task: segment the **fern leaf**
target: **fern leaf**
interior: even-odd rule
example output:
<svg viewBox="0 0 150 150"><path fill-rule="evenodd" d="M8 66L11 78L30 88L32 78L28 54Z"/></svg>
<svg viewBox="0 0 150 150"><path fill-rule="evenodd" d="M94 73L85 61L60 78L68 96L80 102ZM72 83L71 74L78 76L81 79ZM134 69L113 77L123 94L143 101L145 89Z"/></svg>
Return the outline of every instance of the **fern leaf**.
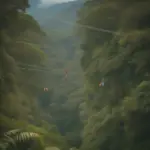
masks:
<svg viewBox="0 0 150 150"><path fill-rule="evenodd" d="M4 132L4 136L13 136L21 132L21 130L19 129L13 129L15 130L11 130L5 133Z"/></svg>
<svg viewBox="0 0 150 150"><path fill-rule="evenodd" d="M14 129L16 130L11 130L5 133L4 136L3 142L2 144L5 148L3 149L7 149L9 145L17 146L17 143L23 142L34 139L39 137L39 134L32 132L23 132L19 129Z"/></svg>
<svg viewBox="0 0 150 150"><path fill-rule="evenodd" d="M18 134L14 139L15 142L27 141L28 140L39 137L39 134L31 132L22 132Z"/></svg>

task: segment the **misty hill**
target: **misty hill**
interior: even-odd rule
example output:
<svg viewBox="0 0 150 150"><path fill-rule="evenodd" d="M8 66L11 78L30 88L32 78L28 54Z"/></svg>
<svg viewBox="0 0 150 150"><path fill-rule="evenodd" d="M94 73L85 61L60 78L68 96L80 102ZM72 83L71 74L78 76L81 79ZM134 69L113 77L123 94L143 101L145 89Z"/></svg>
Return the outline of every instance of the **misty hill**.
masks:
<svg viewBox="0 0 150 150"><path fill-rule="evenodd" d="M64 21L68 21L72 23L73 25L76 21L77 17L77 13L79 9L80 9L83 4L83 1L81 0L76 0L78 1L74 1L66 3L56 4L51 6L47 8L34 8L29 9L29 13L34 16L34 17L40 24L44 29L49 30L55 29L53 30L61 30L61 31L65 29L66 30L64 31L69 30L71 31L74 27L74 26L67 23Z"/></svg>

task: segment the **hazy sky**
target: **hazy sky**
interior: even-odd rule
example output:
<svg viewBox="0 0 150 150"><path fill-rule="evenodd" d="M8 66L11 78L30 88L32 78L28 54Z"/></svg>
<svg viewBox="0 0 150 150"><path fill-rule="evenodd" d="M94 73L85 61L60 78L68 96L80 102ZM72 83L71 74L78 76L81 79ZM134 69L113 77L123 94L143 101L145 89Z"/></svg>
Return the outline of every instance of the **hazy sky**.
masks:
<svg viewBox="0 0 150 150"><path fill-rule="evenodd" d="M75 0L41 0L41 2L40 6L48 6L53 4L66 2L73 1Z"/></svg>

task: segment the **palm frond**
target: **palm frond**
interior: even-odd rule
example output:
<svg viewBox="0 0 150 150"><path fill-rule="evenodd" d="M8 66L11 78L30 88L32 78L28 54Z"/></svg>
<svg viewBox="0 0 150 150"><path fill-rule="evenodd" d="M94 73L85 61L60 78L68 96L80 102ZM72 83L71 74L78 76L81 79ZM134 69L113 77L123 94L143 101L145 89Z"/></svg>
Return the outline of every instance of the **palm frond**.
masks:
<svg viewBox="0 0 150 150"><path fill-rule="evenodd" d="M22 143L36 138L39 138L40 135L38 133L30 132L24 132L20 129L13 129L15 130L11 130L5 133L4 134L4 138L0 141L4 141L2 142L1 143L2 146L0 146L3 150L5 150L11 145L15 146L16 147L18 143Z"/></svg>
<svg viewBox="0 0 150 150"><path fill-rule="evenodd" d="M15 130L11 130L9 131L4 133L5 138L6 137L10 136L14 136L22 131L20 130L22 129L13 129Z"/></svg>

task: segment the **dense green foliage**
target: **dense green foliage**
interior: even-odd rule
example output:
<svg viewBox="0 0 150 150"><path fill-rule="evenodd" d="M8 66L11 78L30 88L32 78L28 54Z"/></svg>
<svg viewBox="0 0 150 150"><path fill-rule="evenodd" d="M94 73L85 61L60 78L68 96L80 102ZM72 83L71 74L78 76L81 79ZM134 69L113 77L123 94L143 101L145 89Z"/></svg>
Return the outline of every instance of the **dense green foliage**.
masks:
<svg viewBox="0 0 150 150"><path fill-rule="evenodd" d="M24 12L28 6L28 1L20 0L11 1L7 1L1 0L0 5L4 7L0 11L0 75L0 125L0 129L1 127L0 136L6 131L13 129L24 128L26 131L38 133L42 139L43 143L42 142L43 147L37 147L40 149L47 147L56 146L62 149L67 149L68 145L64 137L60 135L60 134L57 128L49 118L49 113L47 116L47 111L43 110L43 106L38 102L39 91L43 90L42 79L41 81L42 76L40 76L34 71L30 72L26 69L23 73L21 69L26 64L27 69L29 65L33 65L38 67L42 67L46 60L46 54L41 50L42 44L45 39L45 34L42 30L39 25L34 19L34 18ZM25 149L33 146L31 143L27 143L20 149ZM50 100L51 96L47 96L49 97L45 101ZM49 94L51 95L51 91Z"/></svg>
<svg viewBox="0 0 150 150"><path fill-rule="evenodd" d="M4 133L11 130L12 136L5 134L5 142L0 142L0 149L5 146L5 149L27 149L66 150L70 147L78 148L84 150L146 150L150 148L150 142L149 129L150 123L149 118L150 78L149 80L150 71L149 67L150 63L149 56L150 25L149 16L150 18L149 0L143 2L132 0L129 1L105 0L101 2L97 0L86 0L83 6L79 12L78 24L88 25L97 29L86 27L79 28L80 39L74 32L74 26L68 28L65 23L61 26L61 21L53 21L51 24L52 19L44 18L41 12L40 15L43 29L33 17L26 13L28 6L28 0L11 0L7 1L1 0L0 5L4 7L0 11L0 126L1 130L0 133L1 141ZM71 18L74 24L76 8L82 7L83 1L71 3L57 5L51 8L61 7L64 11L50 9L58 16ZM6 147L7 139L16 142L23 140L21 143L17 143L17 147ZM103 78L105 83L101 88L99 84ZM75 3L76 7L69 15L69 12ZM100 28L111 31L110 32L100 31ZM65 70L69 71L66 79L65 77ZM12 129L22 129L22 132L18 131ZM43 91L43 88L48 88L48 91ZM29 139L32 137L36 138L33 140ZM82 68L80 67L80 61Z"/></svg>
<svg viewBox="0 0 150 150"><path fill-rule="evenodd" d="M116 1L106 0L102 2L94 0L87 0L79 13L79 23L109 30L116 32L116 34L103 32L82 28L80 30L82 41L82 48L84 52L81 63L86 75L86 88L87 98L86 103L88 107L88 115L89 113L88 121L85 126L83 136L83 143L81 147L82 150L126 150L124 149L133 150L146 150L150 148L150 141L149 128L150 124L149 113L150 93L149 89L150 85L149 69L150 61L149 57L150 55L149 47L150 23L149 19L150 15L150 0L142 1L128 0ZM98 86L103 77L105 80L105 87L100 87ZM95 97L92 99L87 97L92 94Z"/></svg>

